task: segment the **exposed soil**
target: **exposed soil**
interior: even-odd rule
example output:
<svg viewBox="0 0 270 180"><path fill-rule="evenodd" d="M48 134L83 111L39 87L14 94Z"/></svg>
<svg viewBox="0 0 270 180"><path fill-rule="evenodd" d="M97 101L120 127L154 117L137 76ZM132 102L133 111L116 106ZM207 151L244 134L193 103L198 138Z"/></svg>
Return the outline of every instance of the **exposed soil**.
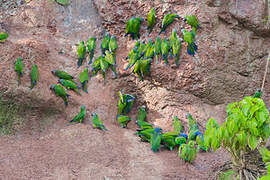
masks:
<svg viewBox="0 0 270 180"><path fill-rule="evenodd" d="M221 33L227 27L223 21L217 25L217 9L214 2L209 2L211 6L207 7L201 3L188 3L184 1L169 1L164 3L137 1L104 1L80 0L72 1L68 7L61 6L53 1L34 0L29 3L12 1L8 5L7 1L0 2L1 8L0 32L9 32L9 38L4 44L0 44L0 92L5 97L12 97L22 106L26 105L31 108L22 115L24 119L24 126L18 128L14 136L0 136L0 179L125 179L144 180L151 179L209 179L213 177L212 170L221 165L230 158L223 150L212 153L200 153L193 164L184 163L177 157L177 150L171 151L163 149L158 153L153 153L148 143L140 142L138 137L132 134L136 131L135 121L137 110L140 105L146 105L149 114L148 119L156 125L167 131L172 129L172 117L176 114L187 128L187 121L184 117L190 111L198 121L200 128L204 129L206 121L210 117L216 118L220 123L226 115L224 109L227 103L252 92L256 87L263 71L258 70L264 63L257 63L254 59L259 61L265 57L266 52L262 50L255 54L250 54L253 64L248 69L244 68L244 57L238 64L232 59L227 59L227 65L222 69L225 57L234 57L238 50L231 54L226 54L224 49L237 47L237 42L232 43ZM196 64L191 57L187 57L183 51L180 67L177 71L171 59L170 67L166 67L162 64L151 66L151 78L139 83L134 76L123 70L126 62L124 60L134 42L123 37L124 23L126 19L132 16L132 12L137 13L143 16L150 8L151 3L158 7L158 18L162 13L173 9L182 15L189 11L198 15L202 23L202 30L198 35L202 41L199 41L200 62ZM97 44L96 57L100 54L100 42L106 30L117 36L120 48L117 53L117 60L119 76L116 80L108 72L107 83L104 87L102 77L98 75L90 80L87 93L79 96L70 91L69 107L65 108L61 99L55 97L49 90L49 86L58 81L50 72L54 69L62 69L77 77L86 65L78 69L76 65L76 48L80 40L86 40L91 36L96 36L98 40ZM117 94L118 90L136 95L136 100L133 111L130 115L133 120L129 125L129 129L121 129L115 119L117 108ZM78 113L81 104L86 105L88 113L97 112L109 131L105 132L92 128L89 115L85 123L70 126L66 126L67 122ZM13 68L15 60L19 56L23 57L25 65L25 73L21 86L17 88L17 80ZM31 92L28 74L33 63L38 65L40 73L40 82ZM261 48L266 50L267 41L259 36L253 37L254 45L258 41L265 46ZM219 37L224 46L219 52L212 49ZM231 71L227 69L235 64L242 66ZM241 36L243 32L231 25L236 31L237 36ZM183 26L180 21L173 25L179 29ZM157 29L153 32L152 39L158 33ZM208 26L216 31L209 33ZM252 71L250 76L245 74L248 70ZM226 29L228 34L232 33L230 29ZM245 47L241 55L246 54ZM133 3L130 10L129 2ZM216 13L211 15L208 10ZM143 37L146 31L142 29ZM198 7L205 7L204 11Z"/></svg>

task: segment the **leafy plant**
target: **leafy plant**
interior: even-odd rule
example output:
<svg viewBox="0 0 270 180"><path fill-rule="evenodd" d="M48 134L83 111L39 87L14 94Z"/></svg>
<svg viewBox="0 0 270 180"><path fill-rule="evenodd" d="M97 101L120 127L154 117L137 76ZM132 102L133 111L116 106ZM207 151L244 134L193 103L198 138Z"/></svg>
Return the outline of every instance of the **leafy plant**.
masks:
<svg viewBox="0 0 270 180"><path fill-rule="evenodd" d="M258 180L269 180L270 178L270 152L267 148L263 147L259 150L259 151L262 156L262 158L264 162L266 165L268 175L263 176Z"/></svg>
<svg viewBox="0 0 270 180"><path fill-rule="evenodd" d="M67 0L56 0L56 2L62 5L67 6L69 3L69 1Z"/></svg>
<svg viewBox="0 0 270 180"><path fill-rule="evenodd" d="M220 126L215 120L211 118L208 122L206 126L205 137L205 145L207 150L209 148L215 151L221 147L225 149L230 153L235 172L239 172L240 180L243 175L247 177L251 174L247 175L247 170L245 165L244 156L247 152L254 150L265 143L269 136L270 131L269 126L269 113L262 99L260 98L254 98L249 96L242 99L239 103L237 102L228 105L226 109L227 113L227 117L225 122Z"/></svg>

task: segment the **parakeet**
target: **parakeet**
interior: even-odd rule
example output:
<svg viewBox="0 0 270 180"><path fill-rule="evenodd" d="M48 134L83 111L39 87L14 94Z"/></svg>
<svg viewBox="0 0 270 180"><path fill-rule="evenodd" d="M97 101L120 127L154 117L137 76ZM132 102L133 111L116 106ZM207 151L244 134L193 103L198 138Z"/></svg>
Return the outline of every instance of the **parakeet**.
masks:
<svg viewBox="0 0 270 180"><path fill-rule="evenodd" d="M82 95L80 91L79 92L80 87L76 85L76 84L69 80L59 79L58 82L68 89L72 90L80 95Z"/></svg>
<svg viewBox="0 0 270 180"><path fill-rule="evenodd" d="M67 94L66 90L60 85L58 84L54 84L50 86L50 89L54 91L56 97L58 97L58 96L62 98L65 104L65 106L68 106L68 103L67 98L71 95Z"/></svg>
<svg viewBox="0 0 270 180"><path fill-rule="evenodd" d="M154 152L158 152L156 151L160 150L160 145L162 136L161 133L162 129L160 128L155 128L152 136L151 137L150 142L152 151Z"/></svg>
<svg viewBox="0 0 270 180"><path fill-rule="evenodd" d="M81 105L80 110L80 112L70 121L69 125L72 123L78 122L79 123L83 123L84 119L85 121L86 114L86 110L85 105Z"/></svg>
<svg viewBox="0 0 270 180"><path fill-rule="evenodd" d="M128 58L129 60L129 62L126 68L124 69L127 70L135 64L139 57L139 54L137 50L131 50L131 51Z"/></svg>
<svg viewBox="0 0 270 180"><path fill-rule="evenodd" d="M77 51L78 59L78 63L77 64L79 68L82 64L84 59L85 59L86 53L86 49L84 41L81 41L78 46Z"/></svg>
<svg viewBox="0 0 270 180"><path fill-rule="evenodd" d="M199 129L198 125L196 121L189 112L186 116L187 120L188 118L188 123L189 131L191 131L193 129Z"/></svg>
<svg viewBox="0 0 270 180"><path fill-rule="evenodd" d="M187 50L188 54L194 56L196 51L197 51L198 48L194 40L195 35L194 34L193 32L190 32L184 29L182 29L183 37L185 42L187 42L188 46L187 45Z"/></svg>
<svg viewBox="0 0 270 180"><path fill-rule="evenodd" d="M102 58L100 61L101 72L103 77L104 82L104 86L106 83L106 79L105 75L108 68L109 64L105 59L106 58Z"/></svg>
<svg viewBox="0 0 270 180"><path fill-rule="evenodd" d="M140 128L141 129L146 129L153 128L153 125L152 124L141 120L137 120L136 122L137 124Z"/></svg>
<svg viewBox="0 0 270 180"><path fill-rule="evenodd" d="M129 33L134 40L134 34L132 29L133 27L132 28L135 18L133 17L127 21L126 26L126 32L125 36L127 36Z"/></svg>
<svg viewBox="0 0 270 180"><path fill-rule="evenodd" d="M118 122L122 128L126 128L128 123L131 121L131 118L127 116L123 115L117 115L116 119L117 119Z"/></svg>
<svg viewBox="0 0 270 180"><path fill-rule="evenodd" d="M154 55L154 50L155 48L153 44L152 46L148 47L144 55L144 60L148 59L152 60L155 54Z"/></svg>
<svg viewBox="0 0 270 180"><path fill-rule="evenodd" d="M23 69L24 65L22 61L22 58L18 57L20 58L17 58L15 65L15 72L17 73L18 79L18 86L19 86L21 82L21 78L23 74Z"/></svg>
<svg viewBox="0 0 270 180"><path fill-rule="evenodd" d="M115 36L112 35L109 42L109 50L114 57L116 55L116 51L118 48L118 46Z"/></svg>
<svg viewBox="0 0 270 180"><path fill-rule="evenodd" d="M106 127L104 126L100 118L98 117L97 113L93 113L91 114L93 119L92 118L92 123L94 128L97 128L107 131Z"/></svg>
<svg viewBox="0 0 270 180"><path fill-rule="evenodd" d="M148 129L136 130L139 132L135 133L134 134L134 135L138 135L141 139L141 141L146 142L150 142L152 136L154 131L154 128L146 128Z"/></svg>
<svg viewBox="0 0 270 180"><path fill-rule="evenodd" d="M145 111L145 106L140 106L142 107L139 107L138 115L137 116L137 120L140 121L145 121L147 116L146 109Z"/></svg>
<svg viewBox="0 0 270 180"><path fill-rule="evenodd" d="M115 57L111 52L107 51L105 51L105 57L104 58L105 60L109 65L112 69L112 71L113 71L115 76L117 76L116 67L116 62Z"/></svg>
<svg viewBox="0 0 270 180"><path fill-rule="evenodd" d="M253 96L255 98L261 98L262 94L262 92L260 88L259 87Z"/></svg>
<svg viewBox="0 0 270 180"><path fill-rule="evenodd" d="M105 58L102 56L98 56L100 57L96 58L92 65L92 71L91 69L92 75L90 76L95 76L96 75L99 70L100 72L101 67L100 66L100 61Z"/></svg>
<svg viewBox="0 0 270 180"><path fill-rule="evenodd" d="M161 53L161 40L160 36L157 36L154 46L154 52L156 60L156 64L158 64L159 60L159 56Z"/></svg>
<svg viewBox="0 0 270 180"><path fill-rule="evenodd" d="M120 114L125 115L129 112L130 112L131 109L134 103L135 97L131 95L127 94L122 95L122 94L119 90L119 96L120 98L118 102L118 114L120 115L122 115Z"/></svg>
<svg viewBox="0 0 270 180"><path fill-rule="evenodd" d="M165 32L166 35L166 28L171 24L172 24L175 18L179 18L179 15L173 13L171 14L166 14L163 19L162 21L161 32L160 30L159 35L163 32Z"/></svg>
<svg viewBox="0 0 270 180"><path fill-rule="evenodd" d="M110 36L108 32L106 32L104 37L101 43L101 51L103 55L105 55L105 51L108 50L109 50Z"/></svg>
<svg viewBox="0 0 270 180"><path fill-rule="evenodd" d="M89 79L88 74L88 70L86 67L79 75L79 80L82 86L82 90L87 93L88 93L87 89L88 77Z"/></svg>
<svg viewBox="0 0 270 180"><path fill-rule="evenodd" d="M161 46L161 52L162 58L165 62L166 65L168 65L168 58L169 50L169 46L168 42L166 38L165 37L162 41Z"/></svg>
<svg viewBox="0 0 270 180"><path fill-rule="evenodd" d="M173 123L174 127L174 130L179 133L181 133L183 129L183 127L177 116L174 116L173 120L174 118L174 125Z"/></svg>
<svg viewBox="0 0 270 180"><path fill-rule="evenodd" d="M155 12L155 8L151 8L151 9L147 15L147 24L149 32L150 35L156 22Z"/></svg>
<svg viewBox="0 0 270 180"><path fill-rule="evenodd" d="M132 25L132 29L134 34L134 38L132 38L133 40L136 39L140 38L140 32L139 34L141 21L143 21L143 18L139 17L137 17L136 19L135 17L133 24Z"/></svg>
<svg viewBox="0 0 270 180"><path fill-rule="evenodd" d="M195 15L191 15L189 16L185 16L184 22L185 20L193 29L194 27L196 32L198 28L199 30L199 23L197 17Z"/></svg>
<svg viewBox="0 0 270 180"><path fill-rule="evenodd" d="M89 63L87 64L91 64L92 62L92 60L94 56L96 45L96 38L94 37L92 37L88 39L86 43L87 48L89 55Z"/></svg>
<svg viewBox="0 0 270 180"><path fill-rule="evenodd" d="M176 145L175 141L175 137L171 136L167 136L163 134L162 133L161 140L161 144L162 144L171 151L173 150Z"/></svg>
<svg viewBox="0 0 270 180"><path fill-rule="evenodd" d="M6 42L5 41L8 37L8 33L0 33L0 42L2 43Z"/></svg>
<svg viewBox="0 0 270 180"><path fill-rule="evenodd" d="M55 70L51 71L53 75L54 75L61 79L69 80L73 80L74 78L74 77L67 73L67 72L59 70Z"/></svg>
<svg viewBox="0 0 270 180"><path fill-rule="evenodd" d="M143 59L138 59L140 60L137 60L133 67L133 68L132 72L136 75L137 75L140 80L143 81L143 75L141 73L141 68Z"/></svg>
<svg viewBox="0 0 270 180"><path fill-rule="evenodd" d="M200 132L196 137L196 141L198 145L198 149L203 151L207 151L206 146L205 148L204 138L202 134Z"/></svg>
<svg viewBox="0 0 270 180"><path fill-rule="evenodd" d="M180 134L179 136L175 138L176 145L177 143L180 147L182 144L186 144L188 137L186 134L182 135L184 134Z"/></svg>
<svg viewBox="0 0 270 180"><path fill-rule="evenodd" d="M176 66L178 67L179 66L179 62L181 49L181 39L179 38L178 37L172 45L172 53L174 57Z"/></svg>
<svg viewBox="0 0 270 180"><path fill-rule="evenodd" d="M150 74L150 70L151 64L152 59L145 59L147 60L142 60L141 63L140 68L140 72L142 79L143 82L144 78L144 77Z"/></svg>
<svg viewBox="0 0 270 180"><path fill-rule="evenodd" d="M197 154L197 150L195 146L195 142L190 140L188 144L182 144L179 148L178 155L182 160L187 161L190 163L192 163L194 159L195 159Z"/></svg>
<svg viewBox="0 0 270 180"><path fill-rule="evenodd" d="M38 68L36 64L35 63L32 67L32 69L30 75L31 83L31 87L29 88L33 89L34 86L38 84L37 83L39 79L39 73Z"/></svg>

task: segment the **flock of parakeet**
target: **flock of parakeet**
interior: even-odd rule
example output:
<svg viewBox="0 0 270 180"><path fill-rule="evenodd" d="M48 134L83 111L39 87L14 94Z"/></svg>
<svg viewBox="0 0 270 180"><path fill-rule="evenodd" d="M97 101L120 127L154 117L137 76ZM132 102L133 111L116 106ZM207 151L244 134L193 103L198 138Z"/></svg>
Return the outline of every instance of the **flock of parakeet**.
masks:
<svg viewBox="0 0 270 180"><path fill-rule="evenodd" d="M150 73L150 67L154 57L159 64L159 55L165 63L168 66L168 56L175 59L176 66L178 66L180 57L181 45L184 41L187 43L187 53L194 56L198 48L195 42L195 37L199 24L197 18L193 15L184 17L184 21L192 27L191 31L182 28L183 39L178 36L176 29L173 29L170 37L161 39L160 35L163 31L166 36L166 28L174 22L175 18L179 18L179 15L173 13L171 14L166 14L163 19L159 34L154 43L150 37L147 43L142 40L138 40L140 37L140 30L141 22L145 20L140 17L133 17L126 22L126 36L130 35L133 40L136 38L137 42L126 58L129 62L125 70L132 68L132 72L137 75L140 80L144 80L144 77ZM109 66L117 77L116 66L116 53L118 45L115 37L106 33L101 43L101 55L93 61L96 47L96 37L89 38L86 42L80 41L77 50L78 61L76 66L81 67L88 54L89 58L88 67L84 69L79 75L79 79L80 83L76 82L73 76L64 71L58 70L51 71L53 75L59 78L58 83L50 85L50 89L54 92L55 96L62 98L66 106L68 106L68 99L69 95L66 90L71 90L82 96L81 89L87 94L87 84L89 80L89 73L91 73L90 77L94 76L100 71L104 80L104 84L106 83L105 76ZM135 134L139 136L142 141L150 142L152 151L156 152L160 150L160 146L162 145L172 151L176 146L180 146L178 153L180 158L191 163L196 156L198 149L206 151L205 147L203 146L204 142L203 135L200 133L197 122L188 114L189 135L183 133L183 127L176 115L174 118L174 132L162 132L162 129L146 121L147 115L145 107L143 106L139 108L136 122L139 128ZM135 100L135 96L128 94L123 94L119 91L118 111L116 119L122 128L126 128L131 119L127 114L131 111L133 105ZM75 123L83 123L87 115L86 107L82 105L78 114L70 121L68 125ZM155 8L152 8L147 15L147 23L149 34L152 32L156 22ZM34 64L30 73L31 81L31 90L36 85L39 79L38 65ZM24 66L22 58L18 58L15 64L15 71L18 76L18 86L20 84ZM92 119L93 127L107 131L97 113L92 113ZM4 42L8 35L7 33L0 33L0 42ZM91 65L91 72L88 71Z"/></svg>

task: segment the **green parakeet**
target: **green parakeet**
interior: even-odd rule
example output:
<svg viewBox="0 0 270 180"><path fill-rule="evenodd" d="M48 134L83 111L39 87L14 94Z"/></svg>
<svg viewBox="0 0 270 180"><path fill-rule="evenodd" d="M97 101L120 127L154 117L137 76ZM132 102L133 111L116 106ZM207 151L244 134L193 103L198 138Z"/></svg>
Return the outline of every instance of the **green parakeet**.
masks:
<svg viewBox="0 0 270 180"><path fill-rule="evenodd" d="M135 17L133 24L132 25L132 29L134 34L134 38L131 39L136 39L140 38L140 32L139 34L140 29L141 21L143 21L143 18L139 17L137 17L136 19Z"/></svg>
<svg viewBox="0 0 270 180"><path fill-rule="evenodd" d="M179 62L181 49L181 39L179 38L178 37L172 45L172 54L173 54L175 59L175 63L177 67L179 66Z"/></svg>
<svg viewBox="0 0 270 180"><path fill-rule="evenodd" d="M189 16L185 16L184 22L185 20L193 29L194 27L196 32L198 28L199 30L199 23L197 17L195 15L191 15Z"/></svg>
<svg viewBox="0 0 270 180"><path fill-rule="evenodd" d="M152 46L148 47L144 55L144 59L148 59L152 60L154 56L154 50L155 48L153 44Z"/></svg>
<svg viewBox="0 0 270 180"><path fill-rule="evenodd" d="M128 57L126 58L129 59L129 62L126 68L124 69L127 70L135 64L139 57L139 54L137 50L131 50L131 52L130 52Z"/></svg>
<svg viewBox="0 0 270 180"><path fill-rule="evenodd" d="M125 115L130 112L131 109L134 103L135 97L131 95L127 94L122 95L122 94L119 90L119 97L120 99L118 101L118 114L120 115L122 115L120 114Z"/></svg>
<svg viewBox="0 0 270 180"><path fill-rule="evenodd" d="M89 63L87 64L91 64L92 62L92 60L94 56L96 45L96 38L94 37L92 37L88 39L86 43L87 48L89 55Z"/></svg>
<svg viewBox="0 0 270 180"><path fill-rule="evenodd" d="M153 128L153 125L152 124L141 120L137 120L136 122L137 124L140 128L141 129L146 129Z"/></svg>
<svg viewBox="0 0 270 180"><path fill-rule="evenodd" d="M168 136L163 134L161 137L161 144L162 144L171 151L173 150L176 145L175 141L175 137L171 136Z"/></svg>
<svg viewBox="0 0 270 180"><path fill-rule="evenodd" d="M61 79L69 80L78 85L78 83L72 79L74 79L74 77L67 73L67 72L59 70L54 70L52 71L51 71L53 75L57 76L60 80Z"/></svg>
<svg viewBox="0 0 270 180"><path fill-rule="evenodd" d="M84 59L85 59L86 53L86 47L84 41L81 41L78 46L77 51L78 59L78 63L77 64L79 68L82 64Z"/></svg>
<svg viewBox="0 0 270 180"><path fill-rule="evenodd" d="M108 68L109 64L105 59L106 58L104 58L100 60L100 64L102 76L103 76L104 84L105 86L106 82L106 78L105 75Z"/></svg>
<svg viewBox="0 0 270 180"><path fill-rule="evenodd" d="M177 143L180 147L182 144L186 144L188 137L185 133L186 137L182 135L179 136L175 138L176 145Z"/></svg>
<svg viewBox="0 0 270 180"><path fill-rule="evenodd" d="M88 93L87 89L88 77L89 79L88 74L88 70L86 67L79 75L79 80L82 86L83 91L87 93Z"/></svg>
<svg viewBox="0 0 270 180"><path fill-rule="evenodd" d="M161 32L160 30L159 35L163 32L165 32L166 35L166 28L171 24L172 24L175 18L179 18L179 15L173 13L171 14L166 14L163 19L162 21Z"/></svg>
<svg viewBox="0 0 270 180"><path fill-rule="evenodd" d="M5 41L8 37L8 33L0 33L0 42L2 43L6 42Z"/></svg>
<svg viewBox="0 0 270 180"><path fill-rule="evenodd" d="M18 79L18 86L19 86L21 82L21 78L23 74L23 69L24 65L22 61L22 58L19 57L19 59L18 57L15 63L15 72L17 73Z"/></svg>
<svg viewBox="0 0 270 180"><path fill-rule="evenodd" d="M182 132L183 128L183 127L177 116L174 116L173 120L174 118L174 125L173 123L174 127L174 130L180 134Z"/></svg>
<svg viewBox="0 0 270 180"><path fill-rule="evenodd" d="M96 58L92 65L92 71L91 69L92 75L93 76L95 76L96 75L99 70L100 72L101 66L100 68L100 63L101 59L105 59L104 58L103 56L98 56L100 57Z"/></svg>
<svg viewBox="0 0 270 180"><path fill-rule="evenodd" d="M143 81L143 75L141 73L142 59L138 60L137 60L133 67L133 68L132 72L137 75L140 80Z"/></svg>
<svg viewBox="0 0 270 180"><path fill-rule="evenodd" d="M127 116L123 115L117 115L116 119L117 119L118 122L122 128L126 128L128 123L131 121L131 118Z"/></svg>
<svg viewBox="0 0 270 180"><path fill-rule="evenodd" d="M103 55L105 55L105 51L108 50L109 50L110 36L108 32L106 33L105 34L105 35L101 43L101 51Z"/></svg>
<svg viewBox="0 0 270 180"><path fill-rule="evenodd" d="M117 76L116 67L116 62L115 58L111 52L107 51L105 53L105 58L104 56L105 61L109 64L113 71L115 76Z"/></svg>
<svg viewBox="0 0 270 180"><path fill-rule="evenodd" d="M165 62L166 65L168 65L168 61L169 47L170 49L168 42L166 38L165 37L162 41L161 46L161 52L162 58Z"/></svg>
<svg viewBox="0 0 270 180"><path fill-rule="evenodd" d="M134 38L134 34L132 29L133 27L132 28L135 18L133 17L127 21L126 26L126 32L125 36L129 35L130 34L132 38Z"/></svg>
<svg viewBox="0 0 270 180"><path fill-rule="evenodd" d="M83 123L84 119L85 121L86 113L86 109L84 105L83 104L80 108L80 112L72 119L68 125L72 124L76 122L79 123Z"/></svg>
<svg viewBox="0 0 270 180"><path fill-rule="evenodd" d="M111 53L111 54L115 56L116 55L116 51L118 48L118 46L115 36L112 35L110 39L109 46L109 50Z"/></svg>
<svg viewBox="0 0 270 180"><path fill-rule="evenodd" d="M138 115L137 116L137 120L140 121L145 121L147 116L147 113L145 109L145 106L140 106L142 107L139 107Z"/></svg>
<svg viewBox="0 0 270 180"><path fill-rule="evenodd" d="M80 87L76 85L76 84L69 80L59 79L58 82L64 86L66 88L70 90L72 90L80 95L82 95L80 91L79 92Z"/></svg>
<svg viewBox="0 0 270 180"><path fill-rule="evenodd" d="M154 152L158 152L156 151L160 150L160 145L162 136L161 133L162 129L160 128L155 128L152 136L151 137L150 142L152 151Z"/></svg>
<svg viewBox="0 0 270 180"><path fill-rule="evenodd" d="M188 45L187 47L187 51L189 55L194 56L196 51L197 51L198 48L194 40L195 35L194 34L193 32L190 32L184 29L182 29L183 36L185 43L186 41Z"/></svg>
<svg viewBox="0 0 270 180"><path fill-rule="evenodd" d="M156 60L156 64L158 64L159 60L159 56L161 53L161 40L160 36L157 36L154 47L154 52Z"/></svg>
<svg viewBox="0 0 270 180"><path fill-rule="evenodd" d="M144 78L144 77L150 74L151 60L153 59L145 59L147 60L142 60L141 63L140 68L140 72L142 79L143 82Z"/></svg>
<svg viewBox="0 0 270 180"><path fill-rule="evenodd" d="M104 126L100 118L98 117L97 113L93 113L91 114L93 119L92 118L92 123L94 128L97 128L107 131L106 127Z"/></svg>
<svg viewBox="0 0 270 180"><path fill-rule="evenodd" d="M156 22L155 12L155 8L151 8L151 9L147 15L147 24L149 32L149 35L151 33Z"/></svg>
<svg viewBox="0 0 270 180"><path fill-rule="evenodd" d="M259 87L253 96L255 98L261 98L262 94L262 92L260 88Z"/></svg>
<svg viewBox="0 0 270 180"><path fill-rule="evenodd" d="M182 144L179 148L178 155L180 158L181 159L190 163L192 163L194 159L195 159L197 154L197 150L195 146L195 142L190 140L188 144Z"/></svg>
<svg viewBox="0 0 270 180"><path fill-rule="evenodd" d="M50 89L54 91L56 97L58 97L58 96L62 98L65 104L65 106L68 106L68 103L67 98L71 95L67 94L66 90L60 85L58 84L54 84L50 86Z"/></svg>
<svg viewBox="0 0 270 180"><path fill-rule="evenodd" d="M146 128L148 129L136 130L139 132L135 133L134 134L134 135L138 135L141 139L141 141L146 142L150 142L152 136L154 131L154 128Z"/></svg>
<svg viewBox="0 0 270 180"><path fill-rule="evenodd" d="M39 79L39 73L38 68L36 64L35 63L32 67L32 69L30 75L31 83L31 87L29 88L33 89L34 86L38 84L37 83Z"/></svg>

